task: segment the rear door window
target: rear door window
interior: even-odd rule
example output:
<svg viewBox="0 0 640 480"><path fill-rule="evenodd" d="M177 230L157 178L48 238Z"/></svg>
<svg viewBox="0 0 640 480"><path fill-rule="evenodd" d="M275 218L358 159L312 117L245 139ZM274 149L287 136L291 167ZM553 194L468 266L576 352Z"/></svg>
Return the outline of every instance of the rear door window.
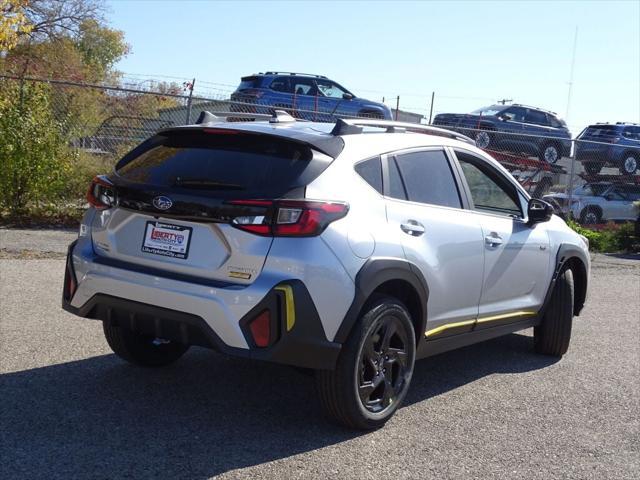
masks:
<svg viewBox="0 0 640 480"><path fill-rule="evenodd" d="M443 150L429 150L399 154L394 157L394 162L397 166L401 183L404 188L405 198L413 202L456 208L461 208L461 201L454 177L448 160ZM390 167L390 174L395 170ZM395 189L399 191L399 184Z"/></svg>
<svg viewBox="0 0 640 480"><path fill-rule="evenodd" d="M547 118L545 113L536 110L528 109L526 116L526 122L539 125L547 125Z"/></svg>
<svg viewBox="0 0 640 480"><path fill-rule="evenodd" d="M291 189L300 186L298 180L308 166L312 156L310 148L296 143L265 135L225 133L217 134L184 131L166 136L159 135L123 158L116 167L116 173L122 178L131 182L167 188L198 190L204 192L227 192L238 194L265 195L282 194Z"/></svg>

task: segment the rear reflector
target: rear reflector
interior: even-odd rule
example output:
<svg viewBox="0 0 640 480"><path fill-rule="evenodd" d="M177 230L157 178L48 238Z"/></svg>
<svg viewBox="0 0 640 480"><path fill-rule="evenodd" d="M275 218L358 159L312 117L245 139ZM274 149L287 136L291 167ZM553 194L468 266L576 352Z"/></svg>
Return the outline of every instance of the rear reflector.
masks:
<svg viewBox="0 0 640 480"><path fill-rule="evenodd" d="M237 228L257 235L279 237L305 237L316 236L322 233L330 223L344 217L348 213L349 207L347 203L341 202L294 200L237 200L228 202L233 205L246 206L248 215L238 215L232 221L232 225Z"/></svg>
<svg viewBox="0 0 640 480"><path fill-rule="evenodd" d="M270 343L271 319L269 310L264 310L250 322L249 326L255 345L262 348L267 347Z"/></svg>

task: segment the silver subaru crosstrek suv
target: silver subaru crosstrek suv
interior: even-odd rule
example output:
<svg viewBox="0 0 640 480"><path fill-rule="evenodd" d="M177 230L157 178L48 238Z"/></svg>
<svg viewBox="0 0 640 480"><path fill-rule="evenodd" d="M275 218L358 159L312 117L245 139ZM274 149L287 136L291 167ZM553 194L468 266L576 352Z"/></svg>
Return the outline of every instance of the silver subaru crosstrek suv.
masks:
<svg viewBox="0 0 640 480"><path fill-rule="evenodd" d="M193 344L229 354L314 369L319 402L330 418L351 428L370 429L383 425L399 407L409 388L415 360L527 328L534 327L534 349L541 354L561 356L568 350L573 316L579 314L585 302L590 268L587 240L570 230L545 202L531 198L501 165L460 134L432 127L379 120L339 120L334 124L300 122L279 111L269 120L225 122L211 114L203 114L199 124L163 130L125 155L110 174L94 178L87 196L91 206L83 218L78 239L69 247L63 291L63 308L81 317L102 320L106 341L117 355L138 366L164 366L178 359Z"/></svg>

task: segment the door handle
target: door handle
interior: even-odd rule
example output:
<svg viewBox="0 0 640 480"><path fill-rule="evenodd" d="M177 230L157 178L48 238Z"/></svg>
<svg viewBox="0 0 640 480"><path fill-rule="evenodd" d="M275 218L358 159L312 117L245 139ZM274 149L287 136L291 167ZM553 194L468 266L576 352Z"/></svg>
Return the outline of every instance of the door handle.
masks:
<svg viewBox="0 0 640 480"><path fill-rule="evenodd" d="M425 233L425 229L422 224L414 220L407 220L400 225L401 230L406 233L413 236L420 236Z"/></svg>
<svg viewBox="0 0 640 480"><path fill-rule="evenodd" d="M493 232L489 235L485 236L485 241L486 245L493 247L503 244L503 240L497 233Z"/></svg>

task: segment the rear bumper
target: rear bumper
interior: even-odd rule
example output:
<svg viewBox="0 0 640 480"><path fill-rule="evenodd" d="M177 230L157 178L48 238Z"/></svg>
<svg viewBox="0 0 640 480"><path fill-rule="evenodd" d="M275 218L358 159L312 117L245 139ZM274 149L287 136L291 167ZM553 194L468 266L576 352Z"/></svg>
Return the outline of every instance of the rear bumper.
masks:
<svg viewBox="0 0 640 480"><path fill-rule="evenodd" d="M167 279L96 263L90 240L81 240L69 248L63 293L62 306L66 311L81 317L100 320L139 332L188 344L207 347L226 354L316 369L334 369L342 344L327 340L319 315L304 283L297 279L275 280L269 287L265 287L265 280L246 287L198 285L177 280ZM262 348L255 346L248 323L264 310L270 311L272 339L269 346ZM289 286L289 301L282 286ZM287 303L293 299L293 305Z"/></svg>

